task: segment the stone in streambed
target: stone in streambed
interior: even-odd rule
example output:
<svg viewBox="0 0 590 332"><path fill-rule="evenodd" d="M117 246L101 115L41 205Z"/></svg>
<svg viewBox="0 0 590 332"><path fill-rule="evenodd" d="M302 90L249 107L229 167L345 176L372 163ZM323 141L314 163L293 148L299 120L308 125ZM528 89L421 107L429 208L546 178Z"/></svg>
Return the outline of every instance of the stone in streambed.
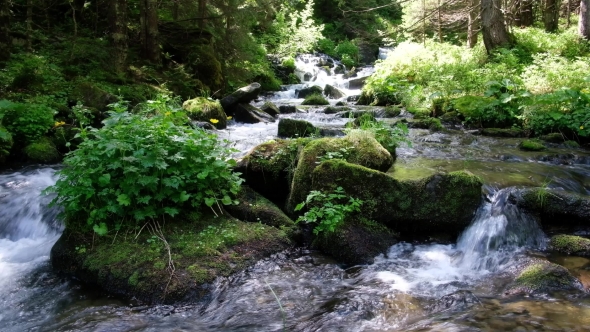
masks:
<svg viewBox="0 0 590 332"><path fill-rule="evenodd" d="M220 103L227 115L233 116L235 111L235 107L239 104L247 104L256 99L261 91L261 85L258 83L251 83L250 85L243 87L228 95L221 99Z"/></svg>
<svg viewBox="0 0 590 332"><path fill-rule="evenodd" d="M563 254L579 256L590 257L590 239L584 238L579 236L560 234L552 237L550 241L550 248L553 250Z"/></svg>
<svg viewBox="0 0 590 332"><path fill-rule="evenodd" d="M191 120L202 122L211 122L212 118L215 121L214 126L218 129L225 129L227 126L227 116L223 109L218 101L202 97L196 97L198 98L191 99L184 102L182 107Z"/></svg>
<svg viewBox="0 0 590 332"><path fill-rule="evenodd" d="M278 116L281 113L279 108L273 103L269 101L266 101L260 108L260 110L274 117Z"/></svg>
<svg viewBox="0 0 590 332"><path fill-rule="evenodd" d="M262 122L264 123L275 122L275 118L272 116L249 104L237 104L235 107L234 119L238 122L247 123L257 123Z"/></svg>
<svg viewBox="0 0 590 332"><path fill-rule="evenodd" d="M557 292L572 291L576 292L584 290L581 282L576 278L564 267L544 260L534 259L522 269L514 281L509 285L505 291L505 295L518 295L545 296Z"/></svg>
<svg viewBox="0 0 590 332"><path fill-rule="evenodd" d="M291 119L287 118L282 118L284 119L280 119L278 126L278 137L288 138L307 137L317 135L319 132L315 126L309 122L302 120Z"/></svg>

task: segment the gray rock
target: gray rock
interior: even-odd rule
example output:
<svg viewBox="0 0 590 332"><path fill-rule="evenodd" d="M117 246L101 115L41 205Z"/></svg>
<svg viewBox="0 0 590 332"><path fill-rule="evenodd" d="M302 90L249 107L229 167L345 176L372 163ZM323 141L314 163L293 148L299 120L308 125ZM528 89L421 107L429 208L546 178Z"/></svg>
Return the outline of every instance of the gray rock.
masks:
<svg viewBox="0 0 590 332"><path fill-rule="evenodd" d="M551 293L569 291L578 292L583 290L583 286L581 282L570 273L565 267L539 259L533 259L521 269L513 282L506 287L505 295L518 295L541 296L551 295Z"/></svg>
<svg viewBox="0 0 590 332"><path fill-rule="evenodd" d="M324 90L324 94L328 97L332 99L339 99L345 97L346 95L343 91L329 84L325 86Z"/></svg>
<svg viewBox="0 0 590 332"><path fill-rule="evenodd" d="M279 112L282 114L287 114L296 113L297 111L297 110L296 106L290 105L283 105L279 106Z"/></svg>
<svg viewBox="0 0 590 332"><path fill-rule="evenodd" d="M365 82L368 77L366 76L364 77L363 77L352 79L349 82L349 89L360 89L364 86Z"/></svg>
<svg viewBox="0 0 590 332"><path fill-rule="evenodd" d="M261 85L258 83L252 83L249 85L241 88L237 90L229 95L222 98L220 102L227 115L234 115L236 104L246 104L257 98L261 90Z"/></svg>
<svg viewBox="0 0 590 332"><path fill-rule="evenodd" d="M273 103L269 101L266 101L260 108L260 110L274 117L280 114L280 109Z"/></svg>
<svg viewBox="0 0 590 332"><path fill-rule="evenodd" d="M278 126L278 136L281 137L293 138L302 137L307 137L318 134L318 129L310 123L306 121L286 118L282 118L284 119L280 119Z"/></svg>
<svg viewBox="0 0 590 332"><path fill-rule="evenodd" d="M271 122L275 122L275 118L268 114L253 106L249 104L236 104L235 110L234 117L236 121L246 123L257 123L262 122L266 123Z"/></svg>
<svg viewBox="0 0 590 332"><path fill-rule="evenodd" d="M459 291L446 295L442 297L433 305L429 308L432 312L451 311L462 311L472 306L481 304L480 300L470 291L464 290L459 290Z"/></svg>
<svg viewBox="0 0 590 332"><path fill-rule="evenodd" d="M321 87L317 86L313 86L305 88L296 91L297 98L305 98L311 95L316 94L321 94L323 93L323 89Z"/></svg>

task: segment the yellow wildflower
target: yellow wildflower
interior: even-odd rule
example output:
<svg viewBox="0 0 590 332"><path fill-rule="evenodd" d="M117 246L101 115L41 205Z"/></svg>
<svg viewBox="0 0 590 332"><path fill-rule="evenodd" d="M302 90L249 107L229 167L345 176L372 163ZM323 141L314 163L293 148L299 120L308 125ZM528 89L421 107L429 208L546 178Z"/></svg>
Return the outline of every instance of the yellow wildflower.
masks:
<svg viewBox="0 0 590 332"><path fill-rule="evenodd" d="M172 112L168 111L164 113L165 116L169 116L172 114L170 113Z"/></svg>
<svg viewBox="0 0 590 332"><path fill-rule="evenodd" d="M209 121L214 124L218 123L220 121L216 119L210 119Z"/></svg>
<svg viewBox="0 0 590 332"><path fill-rule="evenodd" d="M584 128L584 126L580 126L580 129L583 130Z"/></svg>
<svg viewBox="0 0 590 332"><path fill-rule="evenodd" d="M64 121L58 121L60 122L55 122L54 127L59 127L66 124L65 123Z"/></svg>
<svg viewBox="0 0 590 332"><path fill-rule="evenodd" d="M232 116L227 116L227 120L231 120L232 118Z"/></svg>

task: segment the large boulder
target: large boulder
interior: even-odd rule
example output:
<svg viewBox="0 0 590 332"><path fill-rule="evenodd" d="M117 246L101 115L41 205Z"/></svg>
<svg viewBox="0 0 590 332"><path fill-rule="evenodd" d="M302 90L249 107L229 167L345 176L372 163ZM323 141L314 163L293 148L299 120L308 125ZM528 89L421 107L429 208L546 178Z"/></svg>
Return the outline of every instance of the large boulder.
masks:
<svg viewBox="0 0 590 332"><path fill-rule="evenodd" d="M352 90L358 89L362 89L365 84L366 80L367 80L368 76L364 76L366 77L363 77L352 79L349 81L349 86L348 88Z"/></svg>
<svg viewBox="0 0 590 332"><path fill-rule="evenodd" d="M335 99L339 99L345 97L346 95L343 91L331 85L326 85L324 89L324 96L325 94L328 98Z"/></svg>
<svg viewBox="0 0 590 332"><path fill-rule="evenodd" d="M190 119L199 122L208 122L213 124L218 129L225 129L227 126L227 116L219 101L210 99L203 97L198 97L193 99L188 100L183 103L183 108Z"/></svg>
<svg viewBox="0 0 590 332"><path fill-rule="evenodd" d="M311 189L312 181L312 171L323 161L333 159L342 159L354 164L361 165L378 171L385 172L393 165L394 160L390 153L378 142L372 137L365 135L349 135L342 138L324 138L312 141L303 149L298 159L297 167L295 170L294 177L287 207L287 211L292 212L294 207L305 199Z"/></svg>
<svg viewBox="0 0 590 332"><path fill-rule="evenodd" d="M243 186L237 198L239 203L236 205L229 205L224 208L234 217L243 221L261 223L278 228L283 227L290 229L294 229L296 225L293 220L289 218L286 214L273 203L258 193L248 186Z"/></svg>
<svg viewBox="0 0 590 332"><path fill-rule="evenodd" d="M97 86L89 82L78 82L75 86L71 93L70 99L75 102L81 102L85 106L96 110L101 113L108 110L108 105L117 101L118 100L116 96L111 94Z"/></svg>
<svg viewBox="0 0 590 332"><path fill-rule="evenodd" d="M279 112L282 114L288 114L297 113L297 109L296 106L292 105L282 105L280 106L279 107Z"/></svg>
<svg viewBox="0 0 590 332"><path fill-rule="evenodd" d="M237 104L247 104L256 99L261 91L261 85L258 83L252 83L247 86L241 88L237 90L229 95L222 98L220 102L223 108L227 114L233 116L234 111Z"/></svg>
<svg viewBox="0 0 590 332"><path fill-rule="evenodd" d="M446 234L456 236L468 226L481 202L481 191L482 181L477 177L467 172L462 171L445 174L438 174L418 180L399 181L385 173L341 160L330 160L322 162L316 167L308 167L309 180L298 180L307 185L296 192L298 171L308 162L302 153L293 183L293 203L302 202L301 196L306 195L310 190L331 191L340 185L349 196L365 201L360 210L363 217L380 223L402 234L402 236L421 237L436 234ZM309 144L304 151L311 148L313 144Z"/></svg>
<svg viewBox="0 0 590 332"><path fill-rule="evenodd" d="M506 287L505 295L518 295L541 296L546 296L556 292L562 292L566 291L575 292L582 291L583 287L580 281L571 274L565 267L539 259L534 259L522 268L515 280Z"/></svg>
<svg viewBox="0 0 590 332"><path fill-rule="evenodd" d="M572 229L579 226L588 226L590 218L590 197L586 195L582 195L561 190L542 188L525 188L527 189L514 190L511 194L509 199L519 207L536 214L544 228L568 228Z"/></svg>
<svg viewBox="0 0 590 332"><path fill-rule="evenodd" d="M290 190L292 178L298 161L299 152L312 140L308 138L297 138L299 139L281 140L274 140L258 145L247 154L236 166L235 170L241 173L241 177L245 179L245 183L253 189L269 199L276 204L280 206L284 206Z"/></svg>
<svg viewBox="0 0 590 332"><path fill-rule="evenodd" d="M31 143L24 148L24 152L28 159L33 162L42 163L53 163L57 162L61 160L61 155L57 149L55 145L50 138L46 137L42 137L37 140Z"/></svg>
<svg viewBox="0 0 590 332"><path fill-rule="evenodd" d="M248 123L257 123L262 122L264 123L275 122L275 118L272 116L249 104L237 104L235 107L234 119L239 122Z"/></svg>
<svg viewBox="0 0 590 332"><path fill-rule="evenodd" d="M296 94L297 98L305 98L311 95L318 94L322 95L321 94L323 93L323 89L319 86L310 86L312 87L308 87L298 90L296 90Z"/></svg>
<svg viewBox="0 0 590 332"><path fill-rule="evenodd" d="M213 289L210 285L219 277L227 277L247 268L263 258L292 247L293 243L285 231L259 222L244 222L224 214L217 215L190 214L182 218L177 216L174 220L168 220L161 230L165 242L146 229L134 236L119 236L114 239L67 229L53 247L51 251L51 262L55 271L105 291L109 294L127 299L135 299L149 304L195 302L210 296Z"/></svg>
<svg viewBox="0 0 590 332"><path fill-rule="evenodd" d="M309 122L302 120L291 119L287 118L282 118L284 119L280 119L278 126L278 136L281 137L288 138L307 137L317 135L319 131L314 125Z"/></svg>

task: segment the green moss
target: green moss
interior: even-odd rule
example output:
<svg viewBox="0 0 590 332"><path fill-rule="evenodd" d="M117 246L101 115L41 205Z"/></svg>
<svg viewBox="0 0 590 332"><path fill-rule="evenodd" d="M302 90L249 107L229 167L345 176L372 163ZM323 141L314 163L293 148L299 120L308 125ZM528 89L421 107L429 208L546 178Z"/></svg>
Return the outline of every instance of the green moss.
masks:
<svg viewBox="0 0 590 332"><path fill-rule="evenodd" d="M273 203L247 186L244 186L238 195L237 199L240 204L226 206L227 211L233 216L241 220L249 222L257 222L279 228L283 226L287 229L291 229L295 228L295 223L288 217Z"/></svg>
<svg viewBox="0 0 590 332"><path fill-rule="evenodd" d="M48 137L43 137L38 140L30 144L24 148L24 153L30 160L34 162L47 163L56 162L60 160L61 156L53 143Z"/></svg>
<svg viewBox="0 0 590 332"><path fill-rule="evenodd" d="M392 106L388 106L383 109L384 113L384 117L389 118L391 118L399 116L401 113L401 108L398 106L394 105Z"/></svg>
<svg viewBox="0 0 590 332"><path fill-rule="evenodd" d="M564 138L562 134L560 133L552 133L544 135L543 135L539 137L541 140L552 143L560 143L564 141Z"/></svg>
<svg viewBox="0 0 590 332"><path fill-rule="evenodd" d="M499 137L522 137L524 136L524 132L520 129L510 128L506 129L498 128L485 128L481 130L481 134L484 136Z"/></svg>
<svg viewBox="0 0 590 332"><path fill-rule="evenodd" d="M14 142L13 141L12 136L4 127L0 125L0 164L4 163L6 159L9 155Z"/></svg>
<svg viewBox="0 0 590 332"><path fill-rule="evenodd" d="M84 81L78 81L70 96L70 99L75 102L81 102L85 106L96 109L101 112L106 111L108 105L117 101L117 98L100 87L92 83Z"/></svg>
<svg viewBox="0 0 590 332"><path fill-rule="evenodd" d="M223 88L223 84L224 82L221 62L217 58L214 50L212 46L202 44L195 47L194 51L189 56L191 64L194 69L196 78L203 82L206 86L210 87L213 92Z"/></svg>
<svg viewBox="0 0 590 332"><path fill-rule="evenodd" d="M137 286L138 284L139 273L136 270L128 279L128 281L129 285L133 286Z"/></svg>
<svg viewBox="0 0 590 332"><path fill-rule="evenodd" d="M590 256L590 239L585 238L577 236L569 235L565 235L557 235L552 237L550 243L551 248L556 251L569 255L574 254L584 256Z"/></svg>
<svg viewBox="0 0 590 332"><path fill-rule="evenodd" d="M520 149L526 151L541 151L545 149L545 147L540 140L536 139L528 139L530 140L525 140L520 143L519 146Z"/></svg>
<svg viewBox="0 0 590 332"><path fill-rule="evenodd" d="M260 110L274 117L279 115L280 114L280 110L279 109L276 105L269 101L266 101L260 108Z"/></svg>
<svg viewBox="0 0 590 332"><path fill-rule="evenodd" d="M284 118L279 121L278 128L278 136L281 137L293 138L300 137L307 137L317 135L319 132L319 130L309 122L302 120L291 119L287 118Z"/></svg>
<svg viewBox="0 0 590 332"><path fill-rule="evenodd" d="M354 164L361 165L384 172L388 170L393 164L393 159L390 153L370 135L360 132L355 135L348 135L343 138L324 138L312 141L303 149L299 157L293 180L290 194L287 206L287 211L292 211L296 205L303 201L311 189L311 178L313 170L323 161L334 159L342 159Z"/></svg>
<svg viewBox="0 0 590 332"><path fill-rule="evenodd" d="M570 274L568 270L559 265L545 261L537 261L524 268L510 287L508 293L543 294L559 291L567 290L580 289L580 282Z"/></svg>
<svg viewBox="0 0 590 332"><path fill-rule="evenodd" d="M183 108L191 120L210 122L218 129L223 129L227 127L227 117L219 101L209 99L202 97L198 97L193 99L185 101L183 104Z"/></svg>
<svg viewBox="0 0 590 332"><path fill-rule="evenodd" d="M578 148L580 147L579 143L575 142L577 141L570 140L568 140L564 142L564 144L566 147L573 148Z"/></svg>
<svg viewBox="0 0 590 332"><path fill-rule="evenodd" d="M427 117L423 119L420 119L411 123L411 127L414 128L428 129L434 131L439 131L443 129L441 122L438 118Z"/></svg>
<svg viewBox="0 0 590 332"><path fill-rule="evenodd" d="M314 94L307 96L304 100L301 105L329 105L329 103L321 94L315 93Z"/></svg>

